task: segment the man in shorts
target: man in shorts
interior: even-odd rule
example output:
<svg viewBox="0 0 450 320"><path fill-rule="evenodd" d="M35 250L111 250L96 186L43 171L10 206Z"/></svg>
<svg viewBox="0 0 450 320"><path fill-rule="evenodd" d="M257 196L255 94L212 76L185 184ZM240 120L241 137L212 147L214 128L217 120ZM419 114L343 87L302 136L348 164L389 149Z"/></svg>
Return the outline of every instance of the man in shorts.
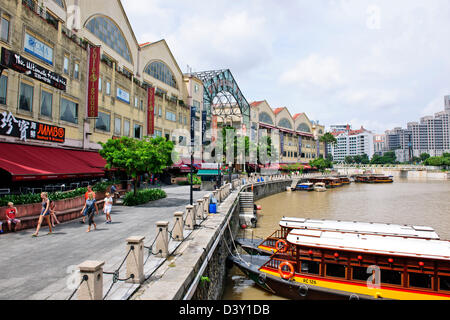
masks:
<svg viewBox="0 0 450 320"><path fill-rule="evenodd" d="M8 207L6 210L6 217L9 231L15 231L18 226L20 226L21 221L20 220L16 218L17 213L17 209L12 202L10 202L8 203ZM14 223L14 227L12 230L12 226Z"/></svg>

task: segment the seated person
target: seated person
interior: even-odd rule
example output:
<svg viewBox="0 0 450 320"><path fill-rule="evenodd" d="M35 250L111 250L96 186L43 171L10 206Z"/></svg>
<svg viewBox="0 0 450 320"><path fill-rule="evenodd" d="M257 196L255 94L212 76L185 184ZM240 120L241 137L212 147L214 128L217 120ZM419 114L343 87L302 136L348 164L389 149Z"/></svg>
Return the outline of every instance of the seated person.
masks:
<svg viewBox="0 0 450 320"><path fill-rule="evenodd" d="M18 219L16 219L17 211L17 209L12 202L10 202L8 203L8 207L6 210L6 217L9 231L12 231L11 225L13 224L15 225L14 230L20 225L21 221Z"/></svg>

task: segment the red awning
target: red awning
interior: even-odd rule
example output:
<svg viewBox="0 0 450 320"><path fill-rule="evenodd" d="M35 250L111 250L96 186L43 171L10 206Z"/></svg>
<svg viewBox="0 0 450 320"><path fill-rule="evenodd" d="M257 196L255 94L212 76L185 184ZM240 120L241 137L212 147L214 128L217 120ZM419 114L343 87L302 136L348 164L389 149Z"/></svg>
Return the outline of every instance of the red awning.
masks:
<svg viewBox="0 0 450 320"><path fill-rule="evenodd" d="M0 168L10 173L13 181L43 180L58 179L67 179L81 177L90 177L103 176L106 162L97 152L69 150L65 149L27 145L8 143L0 143Z"/></svg>

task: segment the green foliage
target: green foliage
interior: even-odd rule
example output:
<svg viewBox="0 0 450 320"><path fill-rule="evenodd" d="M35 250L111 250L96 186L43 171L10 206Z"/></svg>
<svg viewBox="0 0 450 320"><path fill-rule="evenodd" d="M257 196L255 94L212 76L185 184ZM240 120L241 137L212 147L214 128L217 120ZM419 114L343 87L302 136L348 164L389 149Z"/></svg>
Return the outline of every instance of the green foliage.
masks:
<svg viewBox="0 0 450 320"><path fill-rule="evenodd" d="M129 192L125 195L123 204L126 206L134 206L143 204L160 199L164 198L167 196L166 192L161 189L147 189L145 190L140 190L135 193L133 192Z"/></svg>
<svg viewBox="0 0 450 320"><path fill-rule="evenodd" d="M442 156L440 157L431 157L425 160L424 163L425 165L430 166L450 166L450 157L448 156Z"/></svg>
<svg viewBox="0 0 450 320"><path fill-rule="evenodd" d="M391 151L389 152L385 152L383 156L382 156L375 154L370 162L370 164L385 164L383 165L390 164L397 164L395 152Z"/></svg>
<svg viewBox="0 0 450 320"><path fill-rule="evenodd" d="M324 169L331 168L333 167L332 161L322 158L318 158L320 159L316 159L309 162L311 163L309 163L311 167L315 167L319 169L322 172L326 170Z"/></svg>
<svg viewBox="0 0 450 320"><path fill-rule="evenodd" d="M334 135L328 132L329 133L325 133L322 137L320 137L319 141L326 144L335 144L337 143L337 139L334 136Z"/></svg>
<svg viewBox="0 0 450 320"><path fill-rule="evenodd" d="M173 142L160 137L152 138L147 137L142 140L139 140L127 137L123 137L120 139L110 139L105 143L101 143L102 149L98 152L107 162L106 169L117 168L124 169L135 180L134 189L135 195L137 191L137 178L140 174L149 173L162 173L164 169L173 164L171 156L174 146Z"/></svg>
<svg viewBox="0 0 450 320"><path fill-rule="evenodd" d="M430 155L427 153L422 153L421 155L420 153L420 158L422 162L423 162L430 158Z"/></svg>

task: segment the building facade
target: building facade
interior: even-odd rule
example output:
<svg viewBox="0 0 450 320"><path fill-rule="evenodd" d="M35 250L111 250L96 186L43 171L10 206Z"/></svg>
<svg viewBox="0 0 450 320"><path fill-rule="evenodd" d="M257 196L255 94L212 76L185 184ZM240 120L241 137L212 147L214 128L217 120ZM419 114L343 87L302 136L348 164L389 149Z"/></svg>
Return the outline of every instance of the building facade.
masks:
<svg viewBox="0 0 450 320"><path fill-rule="evenodd" d="M0 45L2 52L0 87L0 142L89 151L100 150L99 142L105 142L109 139L125 136L141 139L146 136L163 136L172 141L185 143L190 129L190 105L202 104L203 88L201 81L183 74L180 69L165 40L142 44L138 43L120 0L111 0L106 7L103 1L73 0L48 0L44 1L24 0L0 0ZM89 54L92 47L100 47L100 56L98 86L98 118L88 118L87 111ZM154 89L154 103L150 95ZM193 92L190 88L197 88L199 92Z"/></svg>
<svg viewBox="0 0 450 320"><path fill-rule="evenodd" d="M371 159L375 153L374 144L374 134L362 127L358 130L352 130L350 125L341 125L337 126L330 126L334 129L330 132L336 137L337 143L328 145L329 152L333 157L333 161L338 162L343 162L347 156L366 155Z"/></svg>

